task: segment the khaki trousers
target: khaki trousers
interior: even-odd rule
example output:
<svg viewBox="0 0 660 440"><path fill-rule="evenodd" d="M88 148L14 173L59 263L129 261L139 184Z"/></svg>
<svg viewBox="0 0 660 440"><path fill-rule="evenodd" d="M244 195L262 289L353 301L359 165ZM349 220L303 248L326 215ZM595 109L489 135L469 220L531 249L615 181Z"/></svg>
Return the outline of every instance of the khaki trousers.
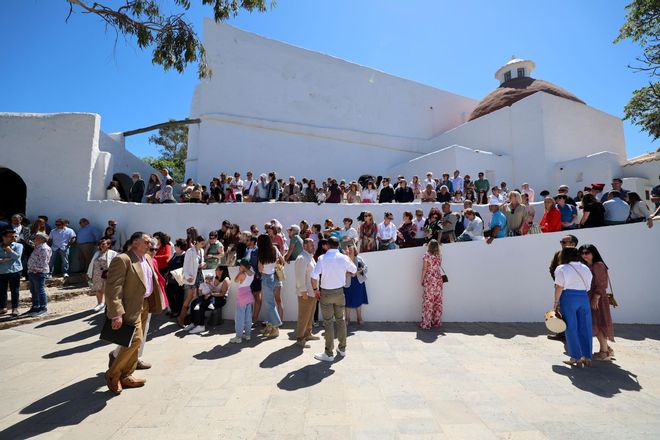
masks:
<svg viewBox="0 0 660 440"><path fill-rule="evenodd" d="M307 337L311 336L314 312L316 307L317 300L313 297L309 297L305 292L303 295L298 297L298 318L296 332L296 336L299 341L302 340L304 341Z"/></svg>
<svg viewBox="0 0 660 440"><path fill-rule="evenodd" d="M334 344L335 324L337 333L338 345L338 349L342 351L346 351L346 345L347 329L345 319L345 298L343 288L336 289L321 289L321 297L320 301L325 333L325 353L329 356L334 356Z"/></svg>
<svg viewBox="0 0 660 440"><path fill-rule="evenodd" d="M128 348L122 346L113 363L105 375L112 378L119 377L120 379L132 375L136 368L138 360L138 354L144 337L143 328L145 328L149 314L149 307L148 298L145 298L142 307L140 318L135 324L135 334L132 343Z"/></svg>

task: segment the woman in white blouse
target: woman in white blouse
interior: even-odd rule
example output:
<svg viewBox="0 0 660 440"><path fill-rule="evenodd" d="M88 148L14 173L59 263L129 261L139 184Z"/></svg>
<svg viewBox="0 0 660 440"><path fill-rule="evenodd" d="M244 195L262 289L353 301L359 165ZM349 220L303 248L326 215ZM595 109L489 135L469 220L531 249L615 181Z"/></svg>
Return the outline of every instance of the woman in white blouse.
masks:
<svg viewBox="0 0 660 440"><path fill-rule="evenodd" d="M118 189L119 184L116 180L112 180L106 190L106 200L111 200L118 201L122 200Z"/></svg>
<svg viewBox="0 0 660 440"><path fill-rule="evenodd" d="M202 269L204 268L204 255L205 239L201 236L197 236L185 253L182 272L185 292L183 305L178 318L178 324L184 328L185 318L188 313L189 306L196 294L197 290L203 281Z"/></svg>
<svg viewBox="0 0 660 440"><path fill-rule="evenodd" d="M111 247L112 243L110 239L101 239L98 243L98 249L93 256L86 274L88 282L92 283L91 290L96 296L97 300L97 304L93 309L94 312L99 312L105 308L104 300L105 282L107 277L107 273L111 260L118 254Z"/></svg>
<svg viewBox="0 0 660 440"><path fill-rule="evenodd" d="M580 255L577 248L564 248L561 253L561 264L554 270L555 278L554 309L560 311L566 323L566 341L567 351L570 357L569 361L562 361L566 364L578 367L591 366L592 352L592 320L590 304L587 292L591 286L592 274L589 268L580 261Z"/></svg>
<svg viewBox="0 0 660 440"><path fill-rule="evenodd" d="M375 185L373 181L368 181L366 187L366 188L362 190L361 195L361 199L362 203L377 203L377 191Z"/></svg>

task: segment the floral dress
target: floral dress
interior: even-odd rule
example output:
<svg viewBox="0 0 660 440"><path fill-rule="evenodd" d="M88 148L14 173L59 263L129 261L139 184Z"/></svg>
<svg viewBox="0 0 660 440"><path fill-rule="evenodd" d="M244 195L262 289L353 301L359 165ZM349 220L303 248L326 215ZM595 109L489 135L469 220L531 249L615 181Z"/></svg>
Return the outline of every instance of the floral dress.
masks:
<svg viewBox="0 0 660 440"><path fill-rule="evenodd" d="M109 266L108 261L108 251L101 255L95 260L93 265L92 280L92 291L96 292L100 291L104 291L106 279L102 277L103 272L107 271Z"/></svg>
<svg viewBox="0 0 660 440"><path fill-rule="evenodd" d="M360 225L359 231L360 253L367 252L376 251L376 239L378 228L375 223L368 224L365 222Z"/></svg>
<svg viewBox="0 0 660 440"><path fill-rule="evenodd" d="M426 329L436 328L442 326L442 310L443 312L442 297L443 285L442 280L441 265L442 257L427 253L423 256L423 260L427 265L427 269L423 281L423 295L421 328Z"/></svg>

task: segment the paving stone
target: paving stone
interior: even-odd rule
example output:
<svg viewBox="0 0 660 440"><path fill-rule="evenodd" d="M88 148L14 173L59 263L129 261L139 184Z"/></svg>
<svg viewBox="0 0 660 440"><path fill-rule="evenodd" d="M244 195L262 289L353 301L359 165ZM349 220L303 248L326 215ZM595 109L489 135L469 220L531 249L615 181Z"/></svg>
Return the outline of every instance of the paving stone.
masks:
<svg viewBox="0 0 660 440"><path fill-rule="evenodd" d="M135 374L148 380L146 386L112 397L106 390L103 375L111 346L98 340L101 318L86 312L28 324L0 331L0 390L0 438L104 439L293 439L564 439L583 437L585 432L600 439L654 438L660 430L660 326L617 325L616 361L578 370L560 364L564 357L562 344L547 340L542 326L535 324L446 323L441 332L421 332L412 324L373 324L352 327L348 343L348 356L329 363L313 360L313 354L323 350L323 341L312 341L312 349L297 349L286 336L294 327L287 322L279 339L263 341L258 337L240 346L229 344L234 323L227 322L204 335L187 335L163 317L155 317L144 357L154 368ZM608 414L607 425L599 424L603 413Z"/></svg>

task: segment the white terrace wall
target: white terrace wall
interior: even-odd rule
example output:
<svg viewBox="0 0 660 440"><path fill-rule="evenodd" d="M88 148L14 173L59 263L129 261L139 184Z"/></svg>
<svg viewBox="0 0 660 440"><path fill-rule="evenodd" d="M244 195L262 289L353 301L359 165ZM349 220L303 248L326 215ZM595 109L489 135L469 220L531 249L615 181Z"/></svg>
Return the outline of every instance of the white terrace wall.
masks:
<svg viewBox="0 0 660 440"><path fill-rule="evenodd" d="M544 313L552 308L554 291L548 268L554 252L559 249L559 242L562 232L496 240L491 246L482 241L442 245L443 266L450 280L444 287L443 320L449 322L542 322ZM582 244L591 243L597 246L610 268L611 281L620 306L612 311L615 328L617 323L660 324L660 296L656 285L649 285L657 258L656 250L660 244L660 230L659 225L650 230L643 224L625 225L575 231ZM402 322L419 321L421 316L421 260L426 248L413 248L361 254L368 267L367 290L370 303L362 308L365 321L383 321ZM282 292L285 320L295 320L297 310L293 264L285 267L286 278ZM223 311L225 319L234 319L234 291L230 290L230 299Z"/></svg>

